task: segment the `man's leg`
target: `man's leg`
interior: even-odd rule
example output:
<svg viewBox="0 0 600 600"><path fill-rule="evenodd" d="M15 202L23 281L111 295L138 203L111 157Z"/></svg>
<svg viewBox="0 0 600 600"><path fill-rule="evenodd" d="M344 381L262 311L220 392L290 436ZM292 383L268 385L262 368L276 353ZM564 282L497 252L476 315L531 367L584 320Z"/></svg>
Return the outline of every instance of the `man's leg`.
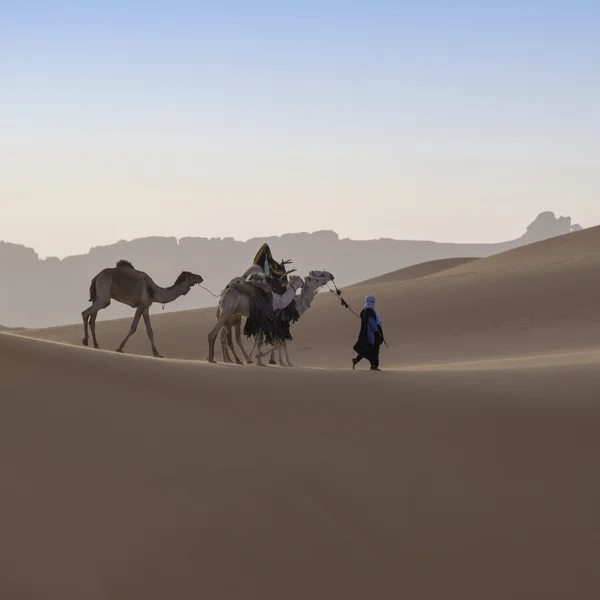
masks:
<svg viewBox="0 0 600 600"><path fill-rule="evenodd" d="M356 357L352 359L352 367L354 371L356 365L357 364L366 356L362 353L358 353Z"/></svg>
<svg viewBox="0 0 600 600"><path fill-rule="evenodd" d="M371 349L371 350L368 357L371 365L371 370L379 370L379 350L378 346Z"/></svg>

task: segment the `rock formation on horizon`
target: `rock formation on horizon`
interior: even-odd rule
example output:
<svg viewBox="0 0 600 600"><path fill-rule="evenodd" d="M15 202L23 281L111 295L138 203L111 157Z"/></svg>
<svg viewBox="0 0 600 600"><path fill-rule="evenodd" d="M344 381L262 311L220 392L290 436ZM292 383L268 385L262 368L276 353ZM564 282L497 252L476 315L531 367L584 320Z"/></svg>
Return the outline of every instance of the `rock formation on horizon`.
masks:
<svg viewBox="0 0 600 600"><path fill-rule="evenodd" d="M580 224L571 224L571 217L556 217L552 211L546 211L539 214L527 228L526 233L519 239L526 240L526 243L531 243L568 233L572 231L577 231L583 229Z"/></svg>

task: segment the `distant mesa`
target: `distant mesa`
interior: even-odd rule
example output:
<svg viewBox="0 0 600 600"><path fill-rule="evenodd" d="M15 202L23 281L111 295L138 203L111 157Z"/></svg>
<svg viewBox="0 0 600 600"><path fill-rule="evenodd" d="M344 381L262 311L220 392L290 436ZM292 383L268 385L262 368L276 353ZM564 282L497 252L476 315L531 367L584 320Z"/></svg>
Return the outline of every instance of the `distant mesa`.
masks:
<svg viewBox="0 0 600 600"><path fill-rule="evenodd" d="M455 264L434 261L473 259L490 256L528 244L582 229L580 225L572 223L570 217L556 216L552 211L539 213L520 238L497 243L442 243L425 240L402 240L387 238L360 240L341 238L335 231L323 230L253 238L241 242L230 237L215 238L152 236L92 248L88 253L59 259L55 257L42 260L32 248L0 241L0 279L10 283L11 294L0 295L0 320L5 326L33 328L78 323L81 313L88 305L88 292L91 278L102 269L114 265L121 259L126 259L143 271L150 272L159 285L171 284L174 274L184 270L191 270L202 275L208 288L215 292L220 291L232 277L243 272L249 265L259 247L267 241L278 259L292 259L294 268L301 274L313 269L325 269L335 273L337 286L344 287L378 277L406 278L426 275ZM214 306L216 300L210 294L199 291L188 295L175 308L165 307L165 312ZM116 303L107 310L107 318L131 317L131 310ZM40 302L40 290L54 290ZM412 270L390 275L395 271L422 264Z"/></svg>

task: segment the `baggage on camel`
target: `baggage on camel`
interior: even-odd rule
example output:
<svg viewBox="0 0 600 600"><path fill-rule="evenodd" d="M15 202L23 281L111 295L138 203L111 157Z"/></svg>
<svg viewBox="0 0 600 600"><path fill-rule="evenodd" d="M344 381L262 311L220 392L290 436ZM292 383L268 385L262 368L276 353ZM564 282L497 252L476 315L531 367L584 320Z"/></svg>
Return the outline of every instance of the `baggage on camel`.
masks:
<svg viewBox="0 0 600 600"><path fill-rule="evenodd" d="M286 272L285 265L290 264L292 260L283 260L280 262L274 261L271 250L268 244L264 243L258 251L254 258L253 265L259 265L266 276L268 282L271 286L275 294L283 294L288 283L287 275L297 270L295 269Z"/></svg>
<svg viewBox="0 0 600 600"><path fill-rule="evenodd" d="M285 265L290 264L292 260L283 260L280 262L275 261L268 243L264 243L258 251L253 261L253 266L259 266L265 274L267 283L269 284L273 293L273 300L274 309L277 305L277 296L282 296L286 291L288 284L288 275L296 271L296 268L286 272ZM291 342L290 324L295 322L299 317L295 302L292 302L281 309L276 309L277 320L279 328L282 328L285 333L285 339ZM244 329L244 333L246 337L252 337L258 334L258 329L255 324L252 314L246 321Z"/></svg>

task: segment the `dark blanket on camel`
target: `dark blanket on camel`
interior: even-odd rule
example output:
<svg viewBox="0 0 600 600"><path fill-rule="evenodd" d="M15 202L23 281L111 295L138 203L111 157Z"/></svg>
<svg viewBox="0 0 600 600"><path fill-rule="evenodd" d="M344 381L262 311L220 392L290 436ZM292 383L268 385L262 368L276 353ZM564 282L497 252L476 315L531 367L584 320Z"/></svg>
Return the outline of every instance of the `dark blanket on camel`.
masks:
<svg viewBox="0 0 600 600"><path fill-rule="evenodd" d="M262 338L262 342L271 345L282 342L288 339L289 331L287 331L278 312L273 309L272 302L272 296L266 291L256 286L250 286L253 288L249 298L249 314L244 329L244 334L248 337L258 336Z"/></svg>
<svg viewBox="0 0 600 600"><path fill-rule="evenodd" d="M277 326L278 335L281 335L282 339L277 341L292 341L292 336L290 330L290 325L298 320L300 316L297 309L295 301L293 301L283 309L278 311L273 311L274 316ZM260 333L260 327L256 326L252 313L250 315L246 320L244 328L244 334L248 337L254 337ZM269 341L265 338L265 342L269 344L274 343Z"/></svg>

